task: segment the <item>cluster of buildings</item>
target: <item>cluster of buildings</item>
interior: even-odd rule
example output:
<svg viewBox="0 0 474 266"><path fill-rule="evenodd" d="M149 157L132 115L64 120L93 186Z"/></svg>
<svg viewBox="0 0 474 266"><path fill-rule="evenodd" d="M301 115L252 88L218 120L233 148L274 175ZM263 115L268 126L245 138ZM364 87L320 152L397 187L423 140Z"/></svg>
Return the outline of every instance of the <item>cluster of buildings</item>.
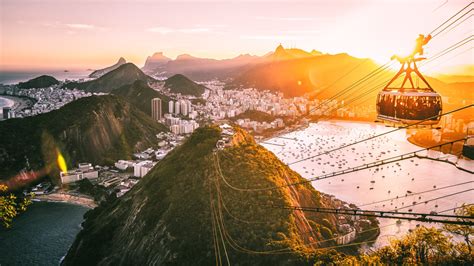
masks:
<svg viewBox="0 0 474 266"><path fill-rule="evenodd" d="M361 232L366 231L377 226L376 218L374 218L374 221L366 219L360 216L350 215L337 215L337 227L338 233L335 234L335 240L338 245L343 245L348 244L352 242L361 235ZM352 205L338 199L332 195L322 194L323 197L329 199L335 206L333 207L340 209L357 209L356 205Z"/></svg>
<svg viewBox="0 0 474 266"><path fill-rule="evenodd" d="M78 168L76 169L70 170L66 172L60 172L60 179L62 184L67 184L76 182L85 179L94 180L98 179L99 175L99 173L97 169L93 167L90 163L79 163Z"/></svg>
<svg viewBox="0 0 474 266"><path fill-rule="evenodd" d="M176 101L171 100L169 101L168 106L169 114L173 114L177 116L180 115L184 117L187 117L191 119L195 119L197 115L197 113L194 109L192 104L190 100L186 99L180 99Z"/></svg>
<svg viewBox="0 0 474 266"><path fill-rule="evenodd" d="M60 85L55 85L47 88L20 89L15 86L2 86L0 89L0 94L3 94L13 96L27 97L35 100L36 102L31 106L26 106L20 110L14 110L10 108L3 109L3 119L32 116L43 113L46 113L60 108L68 103L83 97L91 96L93 94L75 89L73 90L61 88Z"/></svg>
<svg viewBox="0 0 474 266"><path fill-rule="evenodd" d="M266 130L273 129L280 129L285 127L285 124L282 118L276 118L274 121L270 122L262 122L254 121L250 119L240 119L236 120L236 124L243 128L248 130L252 130L257 133L260 133Z"/></svg>
<svg viewBox="0 0 474 266"><path fill-rule="evenodd" d="M169 113L162 115L162 100L159 98L155 98L151 100L151 115L154 120L161 122L168 126L170 130L173 134L180 135L191 134L199 127L199 123L194 120L198 114L194 109L192 103L187 99L180 99L176 101L170 100L168 104L168 109Z"/></svg>
<svg viewBox="0 0 474 266"><path fill-rule="evenodd" d="M174 134L180 135L181 134L191 134L196 129L200 126L199 125L195 120L188 120L182 119L178 117L175 117L171 114L166 114L164 118L164 123L169 127L170 131Z"/></svg>
<svg viewBox="0 0 474 266"><path fill-rule="evenodd" d="M283 94L279 93L273 93L266 91L259 91L254 89L232 90L223 90L223 84L220 88L216 86L215 90L210 93L207 99L205 106L202 106L199 111L203 113L205 117L211 120L219 120L232 118L248 110L255 110L268 113L275 116L295 116L300 113L298 110L299 99L296 98L290 99L283 98Z"/></svg>
<svg viewBox="0 0 474 266"><path fill-rule="evenodd" d="M134 160L119 160L115 162L113 167L105 166L93 166L89 163L80 163L77 168L64 172L60 172L60 180L63 185L77 182L84 179L89 179L92 183L101 185L111 191L117 192L117 197L124 194L140 181L138 180L143 177L161 160L172 150L183 142L185 137L166 132L162 132L157 135L158 148L149 148L141 152L133 154Z"/></svg>
<svg viewBox="0 0 474 266"><path fill-rule="evenodd" d="M209 120L214 121L233 118L249 110L254 110L266 113L275 117L294 117L310 113L314 115L353 119L369 119L375 116L375 105L349 106L344 106L344 101L333 100L329 101L324 100L312 99L306 96L289 98L285 98L282 93L278 92L262 91L251 88L235 90L224 89L224 83L214 82L205 85L211 89L206 95L206 104L195 108L199 116ZM285 127L282 119L276 119L272 122L261 122L249 120L237 120L237 123L244 128L253 130L259 132L264 130Z"/></svg>
<svg viewBox="0 0 474 266"><path fill-rule="evenodd" d="M260 133L267 130L283 128L286 126L282 118L287 117L295 117L307 114L311 111L312 114L322 116L328 116L347 119L368 119L374 116L375 105L364 105L356 107L348 106L344 106L344 101L339 101L335 100L323 102L317 99L310 99L306 96L290 98L285 98L282 93L276 92L258 90L253 88L239 89L224 89L224 83L214 80L202 84L209 88L203 95L205 103L201 105L193 105L190 100L195 96L177 95L173 95L162 88L154 88L169 96L177 98L177 100L171 100L168 104L168 113L164 115L161 121L170 128L171 131L176 134L185 134L192 133L196 127L199 120L206 121L215 121L231 119L249 110L254 110L266 113L278 118L271 122L261 122L250 119L239 119L236 123L242 127Z"/></svg>
<svg viewBox="0 0 474 266"><path fill-rule="evenodd" d="M466 133L469 127L469 129L470 129L474 128L474 122L472 121L465 121L467 120L460 118L456 118L453 114L449 114L442 117L441 117L439 126L443 129L443 132L449 133L453 132L458 133Z"/></svg>

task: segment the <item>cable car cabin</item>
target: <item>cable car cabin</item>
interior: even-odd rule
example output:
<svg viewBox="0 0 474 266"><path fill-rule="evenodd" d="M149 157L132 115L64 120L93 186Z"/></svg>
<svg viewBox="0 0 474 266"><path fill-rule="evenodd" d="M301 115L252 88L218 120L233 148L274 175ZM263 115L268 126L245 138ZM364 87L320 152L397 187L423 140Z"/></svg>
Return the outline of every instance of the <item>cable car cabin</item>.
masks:
<svg viewBox="0 0 474 266"><path fill-rule="evenodd" d="M416 54L423 54L422 46L430 40L431 36L425 37L421 34L417 40L417 45L412 54L406 57L393 56L392 59L396 59L402 64L400 69L397 74L393 77L378 95L376 104L377 108L377 119L378 119L390 124L399 124L404 125L416 123L420 123L420 125L433 125L439 122L442 109L442 102L441 97L437 92L432 89L430 85L417 68L416 62L426 59L424 58L415 58ZM393 85L393 83L404 76L400 86ZM411 74L416 78L416 86Z"/></svg>
<svg viewBox="0 0 474 266"><path fill-rule="evenodd" d="M396 89L392 90L384 90L379 93L377 99L377 107L378 119L391 123L398 124L410 124L424 121L419 124L428 125L438 124L442 108L442 103L440 95L435 92L425 91L402 91Z"/></svg>

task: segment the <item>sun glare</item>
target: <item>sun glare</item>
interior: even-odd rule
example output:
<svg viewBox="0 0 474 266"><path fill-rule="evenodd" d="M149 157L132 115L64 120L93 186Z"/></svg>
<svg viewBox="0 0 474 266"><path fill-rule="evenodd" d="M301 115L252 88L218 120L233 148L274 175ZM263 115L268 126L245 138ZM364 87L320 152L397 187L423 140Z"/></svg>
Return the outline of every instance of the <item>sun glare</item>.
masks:
<svg viewBox="0 0 474 266"><path fill-rule="evenodd" d="M63 172L67 172L67 165L65 160L63 156L59 150L57 148L57 162L59 169Z"/></svg>

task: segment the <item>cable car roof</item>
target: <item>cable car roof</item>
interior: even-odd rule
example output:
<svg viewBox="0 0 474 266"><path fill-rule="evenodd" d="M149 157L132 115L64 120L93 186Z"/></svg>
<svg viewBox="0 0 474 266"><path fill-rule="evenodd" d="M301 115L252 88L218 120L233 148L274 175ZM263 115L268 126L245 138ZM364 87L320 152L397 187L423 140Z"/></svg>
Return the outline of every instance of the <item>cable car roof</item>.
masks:
<svg viewBox="0 0 474 266"><path fill-rule="evenodd" d="M400 91L396 89L392 90L384 90L379 93L379 95L385 95L404 96L410 96L429 97L441 97L439 94L433 91Z"/></svg>

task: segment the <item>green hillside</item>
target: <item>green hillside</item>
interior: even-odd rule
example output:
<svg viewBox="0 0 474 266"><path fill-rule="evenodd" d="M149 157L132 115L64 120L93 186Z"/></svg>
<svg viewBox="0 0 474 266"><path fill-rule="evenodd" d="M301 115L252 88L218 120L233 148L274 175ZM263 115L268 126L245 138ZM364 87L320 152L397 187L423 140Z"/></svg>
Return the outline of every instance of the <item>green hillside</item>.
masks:
<svg viewBox="0 0 474 266"><path fill-rule="evenodd" d="M226 186L216 167L217 161L221 165L224 177L231 185L247 188L265 188L303 180L300 176L281 162L271 153L255 143L249 135L241 131L234 136L233 146L220 152L218 161L212 151L221 134L218 128L207 127L198 129L184 144L174 150L124 196L87 213L83 227L65 258L64 265L93 265L97 264L114 265L210 265L215 263L213 228L219 227L227 233L223 235L229 259L241 265L251 265L312 264L320 254L312 248L323 244L303 245L308 242L330 238L336 232L334 215L313 214L269 207L273 205L332 206L332 202L323 197L308 184L257 192L240 192ZM264 253L283 248L285 252L264 255L234 250L230 245L232 241L245 249ZM332 245L333 241L325 241L325 245Z"/></svg>
<svg viewBox="0 0 474 266"><path fill-rule="evenodd" d="M141 111L116 96L109 95L82 98L66 105L60 109L36 116L18 119L11 119L0 122L0 131L3 135L0 139L0 179L6 179L29 165L31 169L38 170L52 167L56 167L56 152L60 151L64 156L69 167L76 166L78 162L90 162L94 164L110 164L119 159L129 159L134 152L156 145L156 134L167 129L162 125L155 122Z"/></svg>
<svg viewBox="0 0 474 266"><path fill-rule="evenodd" d="M39 88L44 88L49 87L53 85L59 84L59 81L55 78L51 76L45 75L43 75L32 79L25 82L19 82L18 87L22 89Z"/></svg>
<svg viewBox="0 0 474 266"><path fill-rule="evenodd" d="M176 74L166 80L164 86L169 89L173 93L180 93L186 95L190 95L198 97L202 95L204 92L206 88L205 86L198 84L193 81L189 79L185 76L180 74Z"/></svg>
<svg viewBox="0 0 474 266"><path fill-rule="evenodd" d="M105 74L97 79L92 80L84 82L71 82L64 85L64 87L72 89L75 88L83 90L90 92L103 92L107 93L113 90L128 84L132 84L137 80L145 81L146 82L152 79L152 78L143 73L139 68L132 63L125 63L117 68Z"/></svg>
<svg viewBox="0 0 474 266"><path fill-rule="evenodd" d="M122 97L126 101L130 103L145 113L151 116L151 100L154 98L160 98L162 101L162 110L163 114L168 112L168 104L171 99L169 97L158 92L149 87L145 81L138 80L131 84L125 85L117 89L112 90L111 93L118 96Z"/></svg>

